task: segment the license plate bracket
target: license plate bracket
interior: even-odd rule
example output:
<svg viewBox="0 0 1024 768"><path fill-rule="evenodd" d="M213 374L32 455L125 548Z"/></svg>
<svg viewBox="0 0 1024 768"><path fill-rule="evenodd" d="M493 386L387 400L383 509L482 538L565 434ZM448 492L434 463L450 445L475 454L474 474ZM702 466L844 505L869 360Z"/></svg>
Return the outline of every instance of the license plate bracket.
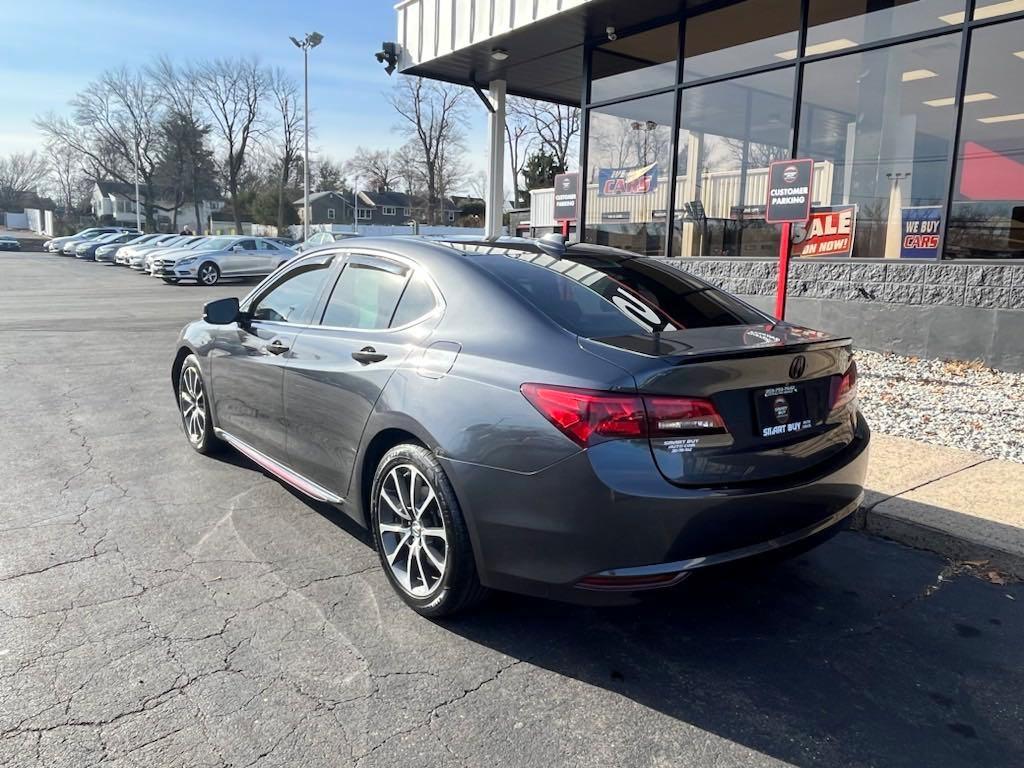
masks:
<svg viewBox="0 0 1024 768"><path fill-rule="evenodd" d="M807 403L807 393L802 384L782 384L756 390L753 395L757 424L757 436L767 439L778 439L805 431L813 426Z"/></svg>

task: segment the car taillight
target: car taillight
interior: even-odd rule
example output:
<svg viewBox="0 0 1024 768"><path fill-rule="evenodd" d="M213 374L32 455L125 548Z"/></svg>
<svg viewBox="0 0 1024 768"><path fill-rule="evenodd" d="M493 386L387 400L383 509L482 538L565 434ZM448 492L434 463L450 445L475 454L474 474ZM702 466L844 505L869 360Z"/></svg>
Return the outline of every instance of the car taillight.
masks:
<svg viewBox="0 0 1024 768"><path fill-rule="evenodd" d="M651 397L529 383L522 385L521 390L526 399L549 421L567 436L582 447L613 439L631 438L687 436L725 432L724 422L711 401L697 398Z"/></svg>
<svg viewBox="0 0 1024 768"><path fill-rule="evenodd" d="M666 397L644 397L648 420L648 434L652 437L664 437L681 436L725 431L724 421L712 402L706 399Z"/></svg>
<svg viewBox="0 0 1024 768"><path fill-rule="evenodd" d="M832 383L831 402L831 410L835 410L844 406L854 400L857 396L858 385L857 384L857 367L855 361L851 363L845 374L840 377L833 377Z"/></svg>

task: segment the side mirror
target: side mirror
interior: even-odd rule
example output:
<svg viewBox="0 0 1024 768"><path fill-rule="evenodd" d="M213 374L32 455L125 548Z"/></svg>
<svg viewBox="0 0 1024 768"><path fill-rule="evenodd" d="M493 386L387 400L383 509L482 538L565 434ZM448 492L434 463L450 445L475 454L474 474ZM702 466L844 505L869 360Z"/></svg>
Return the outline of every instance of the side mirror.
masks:
<svg viewBox="0 0 1024 768"><path fill-rule="evenodd" d="M240 319L239 300L234 297L207 302L204 307L203 314L203 318L205 322L216 325L228 325L237 321Z"/></svg>
<svg viewBox="0 0 1024 768"><path fill-rule="evenodd" d="M244 249L242 245L240 244L236 244L230 248L230 251L235 252L243 251Z"/></svg>

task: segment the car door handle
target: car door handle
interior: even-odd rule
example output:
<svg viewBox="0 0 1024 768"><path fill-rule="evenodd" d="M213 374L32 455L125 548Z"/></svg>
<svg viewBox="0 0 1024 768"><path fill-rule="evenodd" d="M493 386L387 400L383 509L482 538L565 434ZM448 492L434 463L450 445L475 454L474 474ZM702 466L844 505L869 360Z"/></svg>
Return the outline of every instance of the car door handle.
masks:
<svg viewBox="0 0 1024 768"><path fill-rule="evenodd" d="M387 354L379 353L371 346L367 346L360 350L351 354L352 358L358 362L364 365L383 361L387 358Z"/></svg>
<svg viewBox="0 0 1024 768"><path fill-rule="evenodd" d="M279 355L289 350L290 346L288 343L280 339L274 339L267 345L266 349L270 354Z"/></svg>

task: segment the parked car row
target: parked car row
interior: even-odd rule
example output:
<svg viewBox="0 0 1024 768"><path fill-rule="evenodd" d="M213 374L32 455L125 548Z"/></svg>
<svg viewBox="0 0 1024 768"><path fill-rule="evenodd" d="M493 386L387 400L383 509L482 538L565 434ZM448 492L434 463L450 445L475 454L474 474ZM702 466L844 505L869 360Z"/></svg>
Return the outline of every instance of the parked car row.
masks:
<svg viewBox="0 0 1024 768"><path fill-rule="evenodd" d="M44 251L105 263L125 266L161 279L170 284L187 281L213 286L223 278L249 278L269 275L297 254L291 246L296 242L288 238L241 236L203 236L154 233L143 234L139 230L121 227L98 227L86 229L72 236L51 239L44 244Z"/></svg>

